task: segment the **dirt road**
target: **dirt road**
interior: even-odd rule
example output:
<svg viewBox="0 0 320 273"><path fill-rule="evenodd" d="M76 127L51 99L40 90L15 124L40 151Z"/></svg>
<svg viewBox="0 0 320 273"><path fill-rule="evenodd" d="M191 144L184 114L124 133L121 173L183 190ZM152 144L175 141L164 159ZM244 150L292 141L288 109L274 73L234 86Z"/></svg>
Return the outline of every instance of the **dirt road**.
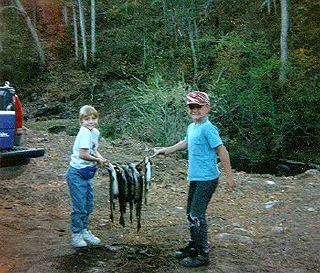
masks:
<svg viewBox="0 0 320 273"><path fill-rule="evenodd" d="M143 205L141 230L136 232L136 222L130 223L128 216L126 228L121 227L117 221L112 223L109 218L108 188L110 178L100 170L95 180L95 210L92 216L90 226L91 230L103 240L102 246L76 250L70 246L69 215L69 198L64 175L69 159L73 138L62 133L53 135L48 133L27 131L25 146L44 147L48 150L43 158L33 159L23 175L12 180L1 180L0 229L1 233L0 252L0 273L52 273L153 272L162 273L197 272L236 273L240 272L309 273L320 272L319 254L320 250L320 204L320 172L313 169L295 177L279 177L235 172L238 188L232 193L226 192L224 176L220 180L220 184L208 208L208 216L210 248L210 266L196 269L181 268L173 257L174 250L184 245L189 236L185 218L185 208L187 185L185 178L186 162L174 156L167 158L153 160L153 175L152 188L147 205ZM113 162L139 162L146 154L146 145L128 138L113 142L101 142L101 152Z"/></svg>

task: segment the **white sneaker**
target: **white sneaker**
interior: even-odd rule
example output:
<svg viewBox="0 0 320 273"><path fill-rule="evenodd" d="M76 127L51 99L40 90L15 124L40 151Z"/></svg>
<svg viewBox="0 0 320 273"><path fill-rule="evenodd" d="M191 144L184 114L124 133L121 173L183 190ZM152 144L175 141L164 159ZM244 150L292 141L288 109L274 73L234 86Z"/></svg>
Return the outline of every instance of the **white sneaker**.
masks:
<svg viewBox="0 0 320 273"><path fill-rule="evenodd" d="M73 233L72 235L71 242L72 246L77 247L86 247L87 245L87 243L85 242L81 233Z"/></svg>
<svg viewBox="0 0 320 273"><path fill-rule="evenodd" d="M85 228L82 232L82 238L87 242L92 245L99 245L101 242L101 240L97 237L92 234L91 231L90 231L86 229Z"/></svg>

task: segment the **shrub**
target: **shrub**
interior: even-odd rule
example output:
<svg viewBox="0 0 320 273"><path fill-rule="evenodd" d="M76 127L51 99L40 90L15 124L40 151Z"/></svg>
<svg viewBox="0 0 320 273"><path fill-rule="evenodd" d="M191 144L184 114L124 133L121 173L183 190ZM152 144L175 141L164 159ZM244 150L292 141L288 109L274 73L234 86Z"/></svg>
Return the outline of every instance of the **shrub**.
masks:
<svg viewBox="0 0 320 273"><path fill-rule="evenodd" d="M146 83L139 80L136 86L124 82L115 86L112 92L110 105L112 106L110 110L107 114L108 118L102 122L102 131L109 137L115 137L122 134L129 135L144 141L154 143L161 146L173 144L184 136L188 118L185 105L186 86L183 82L172 86L165 83L158 75Z"/></svg>

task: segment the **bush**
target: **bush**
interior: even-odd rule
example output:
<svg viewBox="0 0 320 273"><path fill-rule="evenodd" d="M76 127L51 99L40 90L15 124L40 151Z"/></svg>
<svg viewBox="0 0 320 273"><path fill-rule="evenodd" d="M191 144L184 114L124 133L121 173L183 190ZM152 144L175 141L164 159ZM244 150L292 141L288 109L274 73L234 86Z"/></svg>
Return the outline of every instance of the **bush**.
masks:
<svg viewBox="0 0 320 273"><path fill-rule="evenodd" d="M216 115L215 120L220 123L224 135L228 136L227 144L234 154L244 155L253 157L272 156L276 154L281 147L282 137L282 123L281 114L278 112L275 92L279 89L277 83L277 75L279 64L269 47L267 42L261 39L254 39L244 33L229 33L226 35L222 36L219 43L215 49L216 58L216 63L212 72L214 78L219 80L212 80L213 84L209 85L208 90L222 98L220 105L220 114Z"/></svg>
<svg viewBox="0 0 320 273"><path fill-rule="evenodd" d="M104 114L108 117L102 120L101 127L102 131L105 136L113 138L123 134L132 136L144 141L153 143L159 146L172 144L184 137L186 126L189 120L187 115L185 103L186 87L185 83L178 83L173 86L167 84L158 76L146 83L139 81L136 86L124 82L113 87L113 91L109 93L111 110Z"/></svg>

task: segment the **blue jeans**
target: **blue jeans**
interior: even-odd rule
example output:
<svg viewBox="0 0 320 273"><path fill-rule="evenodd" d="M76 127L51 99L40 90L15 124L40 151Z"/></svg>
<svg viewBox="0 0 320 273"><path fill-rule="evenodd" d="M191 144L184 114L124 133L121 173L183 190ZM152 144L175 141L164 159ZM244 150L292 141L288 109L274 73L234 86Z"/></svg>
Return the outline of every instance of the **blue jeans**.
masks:
<svg viewBox="0 0 320 273"><path fill-rule="evenodd" d="M209 251L208 240L208 229L206 219L206 213L207 207L216 188L218 184L218 179L207 181L191 181L189 187L187 203L187 218L189 223L190 235L190 241L192 242L196 249L207 253Z"/></svg>
<svg viewBox="0 0 320 273"><path fill-rule="evenodd" d="M71 199L71 229L73 233L80 233L82 230L87 228L89 216L93 212L94 202L93 183L92 179L87 180L83 179L79 173L78 173L76 168L69 166L66 177L68 183L69 191Z"/></svg>

